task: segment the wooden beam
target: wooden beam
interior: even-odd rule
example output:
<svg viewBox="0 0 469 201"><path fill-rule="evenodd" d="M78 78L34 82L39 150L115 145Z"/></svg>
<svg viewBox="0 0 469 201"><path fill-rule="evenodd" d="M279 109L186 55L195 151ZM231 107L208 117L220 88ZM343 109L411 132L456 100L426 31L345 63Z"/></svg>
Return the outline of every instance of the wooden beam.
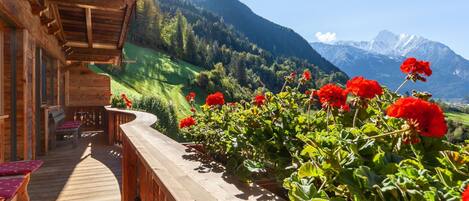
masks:
<svg viewBox="0 0 469 201"><path fill-rule="evenodd" d="M25 0L0 0L0 14L3 21L4 19L9 26L27 29L31 35L31 37L35 39L37 45L47 50L48 54L53 57L65 61L65 57L55 36L49 35L46 27L41 25L39 16L31 14L31 5Z"/></svg>
<svg viewBox="0 0 469 201"><path fill-rule="evenodd" d="M84 42L74 41L67 41L65 44L65 46L74 47L88 48L89 46L89 44ZM93 47L95 48L104 49L118 49L117 45L113 44L105 43L93 43Z"/></svg>
<svg viewBox="0 0 469 201"><path fill-rule="evenodd" d="M85 8L86 24L87 30L87 34L88 44L89 48L93 48L93 41L92 24L91 9L89 8Z"/></svg>
<svg viewBox="0 0 469 201"><path fill-rule="evenodd" d="M72 49L74 52L74 54L84 55L88 55L105 56L119 56L122 54L122 50L118 49L109 49L91 48L83 48L73 47Z"/></svg>
<svg viewBox="0 0 469 201"><path fill-rule="evenodd" d="M60 5L71 6L83 8L98 9L103 10L118 11L124 9L126 6L126 2L123 0L48 0L48 2L53 3Z"/></svg>
<svg viewBox="0 0 469 201"><path fill-rule="evenodd" d="M61 17L56 4L51 4L51 10L52 14L57 22L57 24L60 30L59 38L59 42L65 44L65 40L66 42L64 31L62 25Z"/></svg>
<svg viewBox="0 0 469 201"><path fill-rule="evenodd" d="M135 5L135 0L133 4L128 4L126 10L124 14L124 19L122 24L121 31L117 47L119 48L123 48L127 34L129 24L133 9Z"/></svg>

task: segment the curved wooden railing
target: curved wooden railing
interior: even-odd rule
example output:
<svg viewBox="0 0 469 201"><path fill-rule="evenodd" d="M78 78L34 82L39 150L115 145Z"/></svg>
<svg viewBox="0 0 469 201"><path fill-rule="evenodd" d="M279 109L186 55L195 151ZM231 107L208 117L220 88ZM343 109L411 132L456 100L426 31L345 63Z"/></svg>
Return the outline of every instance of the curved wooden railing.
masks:
<svg viewBox="0 0 469 201"><path fill-rule="evenodd" d="M183 201L194 200L206 201L217 200L283 200L268 191L254 184L248 185L227 174L222 166L212 161L205 159L196 152L189 151L186 147L150 127L158 120L156 116L143 112L119 110L107 107L109 140L113 144L122 144L122 200L126 201L143 200L141 201L154 200L162 201L179 200Z"/></svg>

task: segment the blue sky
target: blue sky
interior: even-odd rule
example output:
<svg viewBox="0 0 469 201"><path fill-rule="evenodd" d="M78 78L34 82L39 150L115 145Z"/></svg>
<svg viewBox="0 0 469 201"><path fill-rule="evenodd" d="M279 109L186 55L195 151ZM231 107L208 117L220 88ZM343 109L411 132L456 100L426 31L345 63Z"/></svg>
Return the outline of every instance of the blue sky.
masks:
<svg viewBox="0 0 469 201"><path fill-rule="evenodd" d="M469 0L324 0L320 1L314 0L240 0L261 16L274 22L293 29L309 41L317 41L316 33L320 32L323 34L329 32L331 34L322 36L333 40L335 32L335 40L370 40L381 30L386 29L398 34L403 33L420 35L431 40L442 42L450 47L457 53L469 59Z"/></svg>

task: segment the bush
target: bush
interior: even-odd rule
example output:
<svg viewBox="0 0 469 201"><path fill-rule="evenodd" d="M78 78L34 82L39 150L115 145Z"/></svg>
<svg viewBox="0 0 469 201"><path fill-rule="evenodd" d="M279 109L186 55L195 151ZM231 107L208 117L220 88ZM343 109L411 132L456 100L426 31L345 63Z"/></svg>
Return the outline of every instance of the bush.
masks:
<svg viewBox="0 0 469 201"><path fill-rule="evenodd" d="M176 114L173 107L169 104L165 103L160 99L156 97L144 97L134 102L133 106L135 109L142 110L157 116L158 120L154 127L157 130L169 136L177 141L179 141L182 139L179 133L177 118Z"/></svg>
<svg viewBox="0 0 469 201"><path fill-rule="evenodd" d="M290 200L459 200L462 192L469 183L469 145L465 144L456 145L448 142L446 138L447 126L441 108L428 100L428 96L410 97L402 97L398 94L381 88L377 82L358 77L349 81L345 90L339 86L329 84L318 90L309 90L306 94L298 91L308 80L303 76L295 88L287 86L278 94L267 92L260 94L250 102L244 101L232 104L215 104L202 106L201 113L193 114L196 124L182 125L184 134L193 141L204 145L207 154L224 163L228 170L246 180L254 180L267 177L282 181ZM412 71L419 68L428 73L429 63L414 61L414 64L406 62L408 74L406 82L424 80L422 70ZM294 76L289 76L286 83L296 83Z"/></svg>

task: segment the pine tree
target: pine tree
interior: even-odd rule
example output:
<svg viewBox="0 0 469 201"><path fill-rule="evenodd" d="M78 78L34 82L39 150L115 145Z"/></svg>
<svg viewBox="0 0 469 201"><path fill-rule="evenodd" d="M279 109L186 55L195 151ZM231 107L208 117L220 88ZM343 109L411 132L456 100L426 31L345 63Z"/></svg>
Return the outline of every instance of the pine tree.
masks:
<svg viewBox="0 0 469 201"><path fill-rule="evenodd" d="M176 45L175 47L176 55L178 58L182 58L183 57L184 49L184 34L185 28L184 17L180 11L178 9L176 16L177 22L176 26L176 30L174 38L174 45Z"/></svg>
<svg viewBox="0 0 469 201"><path fill-rule="evenodd" d="M193 29L189 27L187 28L186 39L187 37L185 48L185 53L187 61L191 62L192 63L196 63L197 61L197 52L198 52L197 48L195 35L192 30Z"/></svg>

